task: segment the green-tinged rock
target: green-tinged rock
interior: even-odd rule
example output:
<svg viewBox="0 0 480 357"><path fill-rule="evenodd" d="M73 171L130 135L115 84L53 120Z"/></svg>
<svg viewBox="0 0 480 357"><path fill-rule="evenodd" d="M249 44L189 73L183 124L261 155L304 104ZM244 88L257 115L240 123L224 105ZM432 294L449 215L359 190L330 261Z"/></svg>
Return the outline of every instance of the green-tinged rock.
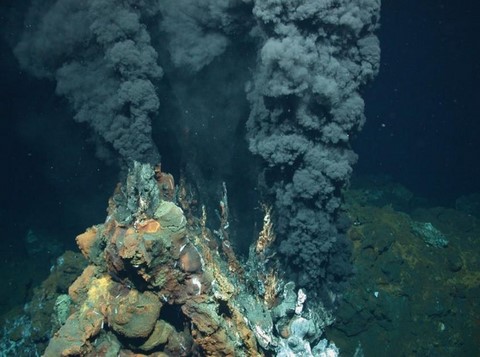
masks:
<svg viewBox="0 0 480 357"><path fill-rule="evenodd" d="M62 294L57 297L54 307L54 314L55 322L59 324L59 325L63 325L66 321L68 318L70 314L70 309L72 304L72 300L68 294Z"/></svg>
<svg viewBox="0 0 480 357"><path fill-rule="evenodd" d="M144 164L134 161L132 165L129 169L128 175L125 184L114 195L113 199L116 205L114 216L117 221L126 224L130 224L137 220L147 217L151 217L161 202L159 189L156 181L154 168L149 164Z"/></svg>
<svg viewBox="0 0 480 357"><path fill-rule="evenodd" d="M175 330L173 326L163 320L158 320L156 323L153 331L146 341L139 347L142 350L147 352L152 350L160 345L166 344L170 336Z"/></svg>
<svg viewBox="0 0 480 357"><path fill-rule="evenodd" d="M128 338L147 338L152 332L159 316L162 305L157 296L149 291L142 293L132 289L125 296L120 296L114 300L108 310L107 315L108 323L114 331Z"/></svg>
<svg viewBox="0 0 480 357"><path fill-rule="evenodd" d="M44 354L45 357L72 356L83 355L85 351L86 341L98 334L103 320L103 316L92 311L85 312L77 312L71 315L60 329L51 340Z"/></svg>
<svg viewBox="0 0 480 357"><path fill-rule="evenodd" d="M417 222L413 221L411 224L412 232L419 236L429 245L436 247L446 247L449 243L446 237L436 228L432 224L428 222L424 223L425 222Z"/></svg>
<svg viewBox="0 0 480 357"><path fill-rule="evenodd" d="M162 227L167 229L173 232L183 231L186 226L186 220L183 213L182 209L174 204L173 202L167 201L162 201L156 210L154 216L160 223Z"/></svg>

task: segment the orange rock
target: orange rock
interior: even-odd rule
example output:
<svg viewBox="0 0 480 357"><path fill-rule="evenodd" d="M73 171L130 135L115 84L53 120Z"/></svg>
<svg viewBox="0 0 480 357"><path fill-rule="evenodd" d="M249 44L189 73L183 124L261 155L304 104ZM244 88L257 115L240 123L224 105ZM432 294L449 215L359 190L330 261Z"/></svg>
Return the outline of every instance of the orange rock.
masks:
<svg viewBox="0 0 480 357"><path fill-rule="evenodd" d="M173 175L161 171L161 165L157 165L154 170L155 170L155 178L161 194L162 198L170 201L173 200L175 193L175 184L174 180Z"/></svg>
<svg viewBox="0 0 480 357"><path fill-rule="evenodd" d="M254 356L258 356L258 349L256 340L255 336L252 331L248 326L244 318L244 316L233 304L229 303L228 307L231 312L234 325L247 349L249 351L249 355Z"/></svg>
<svg viewBox="0 0 480 357"><path fill-rule="evenodd" d="M128 338L147 338L152 332L158 319L162 305L159 299L154 293L147 291L142 293L134 289L130 289L125 295L119 295L110 299L107 314L108 325L116 332Z"/></svg>
<svg viewBox="0 0 480 357"><path fill-rule="evenodd" d="M198 272L202 270L202 265L201 258L199 254L196 250L193 245L187 244L181 252L180 259L180 268L185 272L193 273L194 272Z"/></svg>
<svg viewBox="0 0 480 357"><path fill-rule="evenodd" d="M88 259L91 248L96 241L97 237L97 228L94 226L89 228L84 232L76 237L76 242L80 250L84 256Z"/></svg>
<svg viewBox="0 0 480 357"><path fill-rule="evenodd" d="M89 265L88 267L84 269L83 273L72 283L68 290L69 295L75 303L79 303L80 300L85 297L88 290L88 287L98 271L97 267L93 265Z"/></svg>
<svg viewBox="0 0 480 357"><path fill-rule="evenodd" d="M119 253L122 258L132 258L139 249L139 247L140 241L138 235L136 234L132 231L131 232L127 231L127 233L123 239L122 244L117 244L118 250L119 248Z"/></svg>
<svg viewBox="0 0 480 357"><path fill-rule="evenodd" d="M138 231L142 233L147 233L151 234L155 233L159 231L161 227L159 222L155 220L151 219L138 223L137 227Z"/></svg>

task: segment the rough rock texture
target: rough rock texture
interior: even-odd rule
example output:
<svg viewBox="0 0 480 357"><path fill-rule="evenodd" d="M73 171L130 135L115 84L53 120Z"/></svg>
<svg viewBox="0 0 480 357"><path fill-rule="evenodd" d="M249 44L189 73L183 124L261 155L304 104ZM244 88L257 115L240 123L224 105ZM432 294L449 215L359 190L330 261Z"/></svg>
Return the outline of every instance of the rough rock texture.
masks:
<svg viewBox="0 0 480 357"><path fill-rule="evenodd" d="M309 356L310 344L316 344L316 350L323 351L332 346L319 342L325 324L319 323L318 314L302 309L305 298L303 292L295 293L293 283L288 284L284 294L293 298L283 299L279 294L276 301L284 307L282 317L276 317L264 301L264 294L248 286L246 282L251 280L240 266L224 231L223 241L212 245L216 238L205 225L206 217L186 219L181 208L174 203L162 199L161 192L155 185L161 185L151 166L134 164L126 180L127 190L119 184L110 203L106 223L89 228L75 240L90 263L69 288L68 295L63 297L70 307L68 318L61 319L60 327L50 341L44 355L48 357L85 355L90 356L122 355L173 356L205 355L210 356L260 356L267 352L289 353L294 350ZM253 272L252 277L264 279L263 285L272 285L277 293L284 287L278 279L267 281L267 275L261 275L266 263L257 265L258 272ZM275 322L290 330L290 335L286 340L274 326ZM222 247L222 251L212 250L211 246ZM319 307L312 301L311 308Z"/></svg>
<svg viewBox="0 0 480 357"><path fill-rule="evenodd" d="M335 341L346 355L352 355L360 343L366 355L389 355L393 356L476 355L480 349L479 341L480 329L478 324L480 285L480 264L478 259L480 228L480 221L475 217L456 210L439 207L413 209L413 202L420 202L417 198L409 196L412 203L408 214L397 211L378 199L388 191L385 186L361 186L347 194L350 218L355 223L348 234L354 245L353 259L357 272L337 311L335 324L327 330L327 336ZM448 246L436 246L429 243L410 228L417 222L433 225L449 242ZM396 192L409 192L397 184ZM406 204L395 207L405 208Z"/></svg>

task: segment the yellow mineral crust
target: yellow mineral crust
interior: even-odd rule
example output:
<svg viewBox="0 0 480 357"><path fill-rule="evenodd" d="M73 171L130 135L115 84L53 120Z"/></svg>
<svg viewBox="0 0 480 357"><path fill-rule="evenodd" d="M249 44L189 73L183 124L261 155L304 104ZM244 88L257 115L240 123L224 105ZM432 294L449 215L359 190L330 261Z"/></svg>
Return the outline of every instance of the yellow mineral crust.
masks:
<svg viewBox="0 0 480 357"><path fill-rule="evenodd" d="M87 288L86 297L78 310L71 315L60 329L52 338L45 352L44 357L50 357L79 355L91 349L89 340L98 334L103 326L104 322L104 312L101 310L108 305L109 295L108 291L112 280L107 276L96 278L91 275L92 269L86 268L87 273L77 279L77 288L79 288L90 278L87 286L83 285L83 289ZM77 299L80 296L76 295Z"/></svg>
<svg viewBox="0 0 480 357"><path fill-rule="evenodd" d="M80 310L81 313L87 313L88 311L92 311L92 306L105 306L108 302L110 296L109 291L110 286L112 282L111 278L106 275L99 278L95 278L91 281L90 288L87 294L87 299L83 305Z"/></svg>
<svg viewBox="0 0 480 357"><path fill-rule="evenodd" d="M228 246L219 253L217 239L205 226L205 212L200 220L192 218L188 225L182 210L172 202L161 201L152 217L145 216L129 224L115 221L115 202L110 200L109 217L103 225L94 226L77 237L77 244L91 263L68 289L72 302L70 316L53 337L45 352L45 356L101 356L105 355L136 356L189 356L197 353L208 356L261 356L251 324L244 314L245 307L236 301L242 289L241 269L232 267L232 261L238 263L233 250ZM271 300L275 298L275 291L271 290Z"/></svg>
<svg viewBox="0 0 480 357"><path fill-rule="evenodd" d="M98 273L99 268L93 265L88 265L84 270L80 276L73 282L68 291L69 295L74 303L79 304L86 298L86 294L88 293L88 289L91 282L95 277Z"/></svg>

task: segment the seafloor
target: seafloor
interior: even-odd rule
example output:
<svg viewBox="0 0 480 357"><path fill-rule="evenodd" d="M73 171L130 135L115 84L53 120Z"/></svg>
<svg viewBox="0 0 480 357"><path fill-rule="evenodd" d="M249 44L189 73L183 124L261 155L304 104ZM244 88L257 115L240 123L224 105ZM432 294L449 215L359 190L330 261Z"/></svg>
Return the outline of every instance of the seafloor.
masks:
<svg viewBox="0 0 480 357"><path fill-rule="evenodd" d="M328 331L328 338L334 341L347 356L351 356L357 344L361 344L366 356L479 356L480 346L480 243L480 203L478 195L465 196L456 200L455 208L432 206L425 200L417 197L400 185L383 179L366 180L354 186L346 195L348 211L353 222L349 235L354 247L354 264L356 271L349 290L344 296L336 315L337 320Z"/></svg>
<svg viewBox="0 0 480 357"><path fill-rule="evenodd" d="M475 356L480 350L480 263L478 256L480 249L480 215L478 195L460 197L453 208L435 206L418 197L399 184L380 178L358 180L345 195L345 205L352 222L349 237L353 244L355 273L345 294L337 297L339 303L334 324L326 329L326 337L340 348L341 356L352 356L361 349L365 356ZM58 316L58 296L67 293L70 285L81 274L87 263L80 253L66 252L54 264L48 277L49 260L27 258L23 261L2 256L4 264L0 279L5 283L0 291L2 324L1 350L22 351L26 357L44 351L49 341L44 338L58 321L52 321L52 315ZM119 290L119 295L128 293Z"/></svg>

